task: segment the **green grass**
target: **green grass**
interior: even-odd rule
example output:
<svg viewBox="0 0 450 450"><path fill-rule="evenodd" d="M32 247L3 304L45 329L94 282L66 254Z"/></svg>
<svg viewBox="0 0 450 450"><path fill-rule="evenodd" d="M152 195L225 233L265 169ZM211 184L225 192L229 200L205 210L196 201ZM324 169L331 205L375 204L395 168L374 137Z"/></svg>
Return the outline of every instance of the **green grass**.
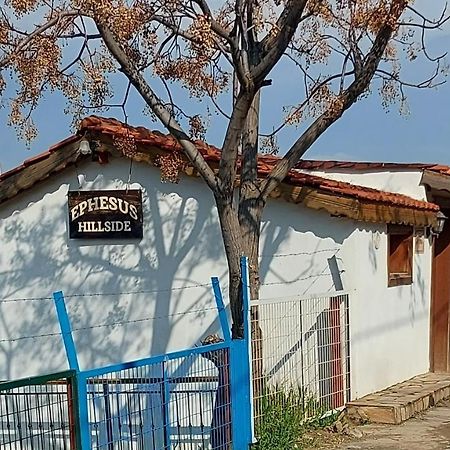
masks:
<svg viewBox="0 0 450 450"><path fill-rule="evenodd" d="M260 400L258 408L261 412L261 417L256 426L256 432L258 439L258 443L253 447L257 450L278 450L303 449L302 438L303 434L312 429L323 428L333 423L335 419L335 415L324 416L325 409L319 406L318 402L314 398L307 394L300 388L293 387L284 389L279 386L274 386L270 388L266 388L266 392Z"/></svg>

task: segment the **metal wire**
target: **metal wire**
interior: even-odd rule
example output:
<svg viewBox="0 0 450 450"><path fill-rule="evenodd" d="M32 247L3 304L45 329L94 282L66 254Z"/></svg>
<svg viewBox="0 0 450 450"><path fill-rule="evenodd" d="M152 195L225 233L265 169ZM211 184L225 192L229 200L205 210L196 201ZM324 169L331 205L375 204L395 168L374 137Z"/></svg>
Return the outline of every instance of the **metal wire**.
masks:
<svg viewBox="0 0 450 450"><path fill-rule="evenodd" d="M110 292L74 294L64 294L64 298L77 298L104 297L115 296L128 295L143 294L152 293L169 292L202 287L211 287L211 283L202 283L200 284L196 284L185 286L163 289L149 290L145 290L118 292ZM53 300L53 297L30 297L28 298L16 298L10 299L8 298L0 299L0 303L8 303L21 302L34 301Z"/></svg>
<svg viewBox="0 0 450 450"><path fill-rule="evenodd" d="M202 287L211 287L211 283L204 283L200 284L197 284L185 286L169 288L165 289L147 290L143 290L124 292L100 293L94 293L74 294L64 295L65 298L93 297L104 296L111 296L130 295L152 293L169 292Z"/></svg>
<svg viewBox="0 0 450 450"><path fill-rule="evenodd" d="M264 302L252 301L253 317L252 325L255 414L256 428L261 425L270 408L282 403L284 408L294 408L305 420L343 406L350 398L350 349L349 326L349 293L329 293L317 296L272 299Z"/></svg>
<svg viewBox="0 0 450 450"><path fill-rule="evenodd" d="M26 336L22 336L14 338L2 339L1 338L0 343L10 342L14 342L23 340L40 338L49 337L59 336L62 334L58 332L54 332L56 333L48 333L36 335Z"/></svg>
<svg viewBox="0 0 450 450"><path fill-rule="evenodd" d="M27 301L31 302L36 301L51 300L54 298L50 297L32 297L28 298L24 298L6 299L8 298L2 299L1 298L0 303L6 303L23 302L27 302Z"/></svg>
<svg viewBox="0 0 450 450"><path fill-rule="evenodd" d="M178 448L231 448L231 406L229 372L229 354L227 348L194 356L192 355L173 360L131 368L88 379L88 403L91 443L92 450L107 450L111 449L132 450L158 450Z"/></svg>
<svg viewBox="0 0 450 450"><path fill-rule="evenodd" d="M71 332L82 331L92 329L112 327L116 326L149 321L154 320L163 319L169 317L173 317L185 315L198 313L202 313L206 311L215 311L217 310L214 306L209 308L205 308L170 314L167 314L163 316L155 316L123 321L112 322L110 323L98 324L90 326L73 328ZM0 343L7 342L12 342L29 339L33 339L47 337L59 336L62 334L59 332L55 332L53 333L45 333L36 335L26 336L22 336L14 338L6 339L1 339Z"/></svg>
<svg viewBox="0 0 450 450"><path fill-rule="evenodd" d="M328 253L337 252L341 249L339 248L331 248L327 249L317 250L310 252L300 252L281 254L262 254L261 253L260 258L280 258L296 256L301 256L309 255L309 256L322 253Z"/></svg>
<svg viewBox="0 0 450 450"><path fill-rule="evenodd" d="M285 285L294 284L303 281L311 279L315 279L321 277L329 277L329 274L325 273L319 273L321 274L310 275L305 277L297 278L293 280L287 281L286 280L274 282L268 282L262 283L259 285L264 286ZM338 272L342 274L343 271Z"/></svg>

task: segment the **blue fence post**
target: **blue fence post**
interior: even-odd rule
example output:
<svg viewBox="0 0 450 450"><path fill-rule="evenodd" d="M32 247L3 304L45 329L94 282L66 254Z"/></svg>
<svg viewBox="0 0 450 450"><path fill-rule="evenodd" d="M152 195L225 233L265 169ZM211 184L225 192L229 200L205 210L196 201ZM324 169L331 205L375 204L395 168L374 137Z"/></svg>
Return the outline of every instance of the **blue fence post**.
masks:
<svg viewBox="0 0 450 450"><path fill-rule="evenodd" d="M233 449L238 450L248 449L249 445L254 442L253 421L253 404L252 383L251 360L250 319L250 303L248 269L248 262L246 257L241 258L241 266L243 285L243 306L244 338L232 340L231 345L231 399L232 429Z"/></svg>
<svg viewBox="0 0 450 450"><path fill-rule="evenodd" d="M162 396L163 400L164 430L164 448L171 449L171 436L170 429L171 425L170 418L170 379L167 370L167 360L162 361L163 381L163 391Z"/></svg>
<svg viewBox="0 0 450 450"><path fill-rule="evenodd" d="M81 371L76 374L77 401L76 406L79 425L78 430L78 442L81 450L91 450L90 427L89 421L88 404L87 379Z"/></svg>
<svg viewBox="0 0 450 450"><path fill-rule="evenodd" d="M217 307L218 309L219 318L222 330L223 335L225 342L231 342L231 336L229 324L227 317L221 289L219 279L216 277L211 278L211 279Z"/></svg>
<svg viewBox="0 0 450 450"><path fill-rule="evenodd" d="M60 328L70 369L75 370L75 384L73 392L73 411L75 422L75 435L77 446L77 450L91 450L88 408L87 391L87 380L80 371L76 349L72 334L71 326L65 303L63 291L53 292L53 296Z"/></svg>
<svg viewBox="0 0 450 450"><path fill-rule="evenodd" d="M252 443L256 443L254 425L254 409L253 386L252 348L251 325L251 308L250 304L251 298L249 271L248 264L248 257L241 257L241 271L243 299L244 338L246 344L249 386L248 387L250 400L249 405L250 436Z"/></svg>
<svg viewBox="0 0 450 450"><path fill-rule="evenodd" d="M62 336L68 361L70 369L72 369L79 372L79 367L76 349L73 339L71 327L69 318L67 313L64 296L62 291L53 292L53 296L57 314Z"/></svg>

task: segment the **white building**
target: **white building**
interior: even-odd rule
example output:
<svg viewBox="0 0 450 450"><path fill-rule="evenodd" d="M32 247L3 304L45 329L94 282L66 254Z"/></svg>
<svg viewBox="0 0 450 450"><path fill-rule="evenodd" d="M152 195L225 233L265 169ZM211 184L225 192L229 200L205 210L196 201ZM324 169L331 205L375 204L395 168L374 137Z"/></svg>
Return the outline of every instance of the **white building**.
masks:
<svg viewBox="0 0 450 450"><path fill-rule="evenodd" d="M179 184L160 183L160 169L154 167L156 155L171 155L179 148L172 138L140 128L128 128L113 119L85 118L80 132L0 177L0 379L11 379L67 368L67 364L51 297L52 291L64 291L82 369L190 347L219 328L209 277L218 275L226 289L226 263L212 194L188 166ZM446 274L449 258L450 226L436 239L432 237L440 207L445 214L450 194L450 169L442 166L304 161L283 183L265 209L261 245L261 298L310 296L342 290L349 291L349 323L351 395L354 399L430 370L448 370L448 306L450 279ZM141 189L143 205L143 239L69 239L68 191ZM137 144L137 152L126 158L119 151L121 141L132 136ZM200 149L212 167L217 167L218 150L199 143ZM79 153L81 139L99 143L92 156ZM274 157L260 157L261 177L274 162ZM269 332L284 326L280 316Z"/></svg>

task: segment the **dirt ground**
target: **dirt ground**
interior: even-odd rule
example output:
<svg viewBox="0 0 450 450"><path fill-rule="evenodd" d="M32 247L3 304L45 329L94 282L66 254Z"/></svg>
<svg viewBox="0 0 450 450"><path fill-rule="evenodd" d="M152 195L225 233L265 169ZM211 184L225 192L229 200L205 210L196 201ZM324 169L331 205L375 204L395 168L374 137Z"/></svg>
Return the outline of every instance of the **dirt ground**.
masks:
<svg viewBox="0 0 450 450"><path fill-rule="evenodd" d="M324 432L316 436L311 436L311 444L310 449L360 450L450 450L450 401L446 401L400 425L364 425L350 428L349 435L340 433Z"/></svg>

